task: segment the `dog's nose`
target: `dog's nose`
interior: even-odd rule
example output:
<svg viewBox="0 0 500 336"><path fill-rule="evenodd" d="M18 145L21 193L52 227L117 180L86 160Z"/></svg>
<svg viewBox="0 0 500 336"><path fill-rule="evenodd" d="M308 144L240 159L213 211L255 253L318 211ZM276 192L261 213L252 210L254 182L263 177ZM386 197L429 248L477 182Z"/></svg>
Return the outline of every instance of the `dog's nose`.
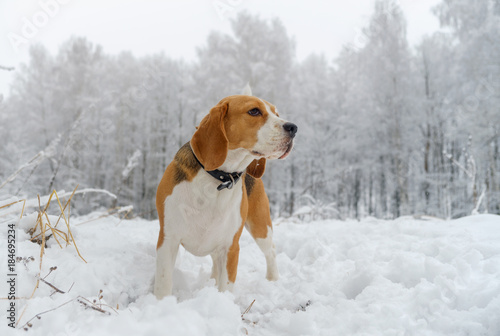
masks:
<svg viewBox="0 0 500 336"><path fill-rule="evenodd" d="M284 124L283 127L286 132L288 132L291 138L294 138L298 128L297 125L293 124L293 123L288 122Z"/></svg>

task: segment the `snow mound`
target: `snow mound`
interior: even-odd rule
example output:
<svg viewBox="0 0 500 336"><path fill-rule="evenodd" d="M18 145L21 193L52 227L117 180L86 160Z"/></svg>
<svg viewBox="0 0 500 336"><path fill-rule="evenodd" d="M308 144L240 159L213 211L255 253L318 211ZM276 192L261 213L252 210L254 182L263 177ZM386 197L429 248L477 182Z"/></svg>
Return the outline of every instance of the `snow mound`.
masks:
<svg viewBox="0 0 500 336"><path fill-rule="evenodd" d="M59 307L31 321L30 335L98 335L121 334L148 335L453 335L500 335L500 216L478 215L451 221L433 219L419 220L406 217L391 221L368 218L362 221L317 221L305 224L282 220L276 225L274 234L280 278L276 283L265 280L265 259L247 232L242 235L239 269L234 293L217 293L214 281L210 279L211 261L209 257L198 258L180 249L174 274L174 296L158 301L151 293L155 264L155 247L158 230L158 221L135 220L121 221L111 216L87 223L88 218L71 218L72 225L78 232L78 246L87 263L82 261L74 249L61 249L56 244L45 249L41 277L47 276L51 267L58 266L44 279L66 293L54 293L54 289L42 282L31 300L18 300L18 318L26 305L19 327L39 313ZM21 238L17 243L17 256L22 258L16 265L18 277L17 297L30 297L39 271L40 246ZM15 331L7 327L4 317L0 330L1 335L26 334L21 330ZM95 301L106 313L95 310L79 302L78 298ZM6 253L1 253L0 264L7 265ZM1 293L8 293L4 280L0 286ZM6 229L0 233L2 242L6 241ZM6 300L2 300L2 312L6 311ZM241 316L254 299L250 311Z"/></svg>

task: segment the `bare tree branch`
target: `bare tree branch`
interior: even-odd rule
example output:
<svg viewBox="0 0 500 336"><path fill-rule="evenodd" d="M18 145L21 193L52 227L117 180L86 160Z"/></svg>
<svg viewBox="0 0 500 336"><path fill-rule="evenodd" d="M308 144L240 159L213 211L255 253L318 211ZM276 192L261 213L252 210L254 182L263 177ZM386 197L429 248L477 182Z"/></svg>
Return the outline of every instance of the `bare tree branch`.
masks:
<svg viewBox="0 0 500 336"><path fill-rule="evenodd" d="M2 70L11 71L15 70L15 67L11 67L5 66L0 65L0 69Z"/></svg>

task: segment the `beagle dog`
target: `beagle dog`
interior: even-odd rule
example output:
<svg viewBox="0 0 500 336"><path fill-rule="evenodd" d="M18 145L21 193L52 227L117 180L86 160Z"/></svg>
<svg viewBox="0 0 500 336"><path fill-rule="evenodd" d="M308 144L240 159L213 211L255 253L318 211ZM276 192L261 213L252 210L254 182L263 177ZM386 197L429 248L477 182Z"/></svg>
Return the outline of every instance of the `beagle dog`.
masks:
<svg viewBox="0 0 500 336"><path fill-rule="evenodd" d="M271 281L278 279L275 248L272 239L273 232L268 199L261 179L268 159L285 159L293 148L293 139L297 131L297 126L280 118L276 107L263 99L248 95L235 95L224 98L204 117L191 140L180 149L166 169L157 190L156 201L160 227L158 240L154 294L159 299L172 294L172 276L177 253L180 245L196 256L210 255L213 261L212 274L219 291L231 290L236 279L239 251L239 240L244 225L265 255L267 266L267 279Z"/></svg>

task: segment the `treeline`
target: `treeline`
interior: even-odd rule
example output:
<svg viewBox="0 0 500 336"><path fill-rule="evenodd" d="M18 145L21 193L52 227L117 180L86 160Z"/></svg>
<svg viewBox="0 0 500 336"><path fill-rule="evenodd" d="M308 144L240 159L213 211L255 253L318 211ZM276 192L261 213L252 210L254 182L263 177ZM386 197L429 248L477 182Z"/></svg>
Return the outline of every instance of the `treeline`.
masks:
<svg viewBox="0 0 500 336"><path fill-rule="evenodd" d="M243 12L232 23L233 34L211 33L205 44L199 48L197 61L189 63L160 54L139 58L129 53L109 55L100 47L83 38L72 38L64 44L56 55L50 55L43 46L32 47L30 63L19 68L8 98L0 106L0 185L15 174L14 178L0 189L1 194L22 196L49 193L53 188L69 190L76 186L107 189L119 196L115 201L105 196L90 196L80 199L76 211L85 212L97 207L134 204L135 212L153 218L156 188L166 166L180 146L189 140L201 118L224 96L239 93L248 81L255 94L276 104L282 116L300 126L295 149L285 161L269 163L264 178L275 216L357 217L370 216L390 218L410 214L425 214L443 217L457 217L476 212L500 213L500 4L489 1L444 0L434 11L448 31L427 37L414 49L407 44L405 19L399 7L392 1L378 1L369 24L332 62L321 55L312 55L300 62L296 60L294 42L278 19L267 21Z"/></svg>

